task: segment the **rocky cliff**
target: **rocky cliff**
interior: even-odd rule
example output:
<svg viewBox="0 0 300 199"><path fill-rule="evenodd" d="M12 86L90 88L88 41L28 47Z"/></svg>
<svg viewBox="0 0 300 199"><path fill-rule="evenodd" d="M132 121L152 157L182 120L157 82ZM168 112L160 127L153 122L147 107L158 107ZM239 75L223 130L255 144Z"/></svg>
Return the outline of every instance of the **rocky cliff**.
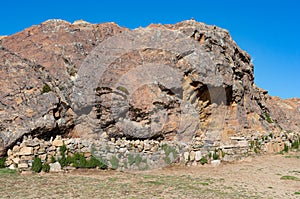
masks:
<svg viewBox="0 0 300 199"><path fill-rule="evenodd" d="M146 139L169 140L197 144L203 146L226 144L231 142L231 137L275 133L289 131L300 132L300 99L283 100L269 96L267 91L259 88L254 84L253 66L250 56L236 45L227 30L190 20L171 25L153 25L133 30L121 27L113 23L93 24L82 21L71 23L61 20L49 20L41 24L31 27L17 34L0 38L0 156L26 134L46 139L59 134L68 137L101 138L124 137L131 139Z"/></svg>

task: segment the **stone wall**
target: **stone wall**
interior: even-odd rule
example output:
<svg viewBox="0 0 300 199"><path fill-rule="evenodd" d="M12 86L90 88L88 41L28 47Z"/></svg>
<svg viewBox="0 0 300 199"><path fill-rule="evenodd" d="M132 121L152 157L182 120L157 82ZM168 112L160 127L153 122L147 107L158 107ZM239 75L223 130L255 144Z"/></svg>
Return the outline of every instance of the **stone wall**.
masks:
<svg viewBox="0 0 300 199"><path fill-rule="evenodd" d="M271 133L267 135L258 133L252 135L248 137L231 137L229 143L231 144L222 144L209 146L201 145L194 138L194 142L190 144L163 141L149 140L138 140L114 139L109 140L103 139L95 140L91 139L69 138L62 138L58 136L47 141L41 139L24 136L22 142L18 142L13 148L7 151L7 156L6 165L11 168L17 168L21 170L30 170L34 157L39 157L43 162L48 163L59 160L62 156L60 148L65 145L67 150L65 155L72 156L76 153L82 153L87 160L93 156L100 160L104 160L109 168L120 170L143 170L163 167L173 163L180 163L188 165L195 165L207 163L217 165L224 161L232 161L239 160L252 155L264 153L279 153L287 148L292 148L299 147L300 138L299 134L288 132L284 132L277 135Z"/></svg>

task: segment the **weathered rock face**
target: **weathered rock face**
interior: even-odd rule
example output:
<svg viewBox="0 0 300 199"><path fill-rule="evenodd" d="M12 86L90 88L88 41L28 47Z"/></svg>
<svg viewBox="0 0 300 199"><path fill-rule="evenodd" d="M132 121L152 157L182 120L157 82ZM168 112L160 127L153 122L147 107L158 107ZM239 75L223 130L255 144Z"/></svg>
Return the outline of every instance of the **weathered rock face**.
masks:
<svg viewBox="0 0 300 199"><path fill-rule="evenodd" d="M82 23L73 24L60 20L49 20L40 25L34 26L14 35L1 38L0 43L0 80L1 84L0 95L0 155L9 146L19 139L25 134L33 134L47 137L53 134L60 134L66 132L74 126L74 121L75 115L70 107L69 95L72 91L72 81L82 61L87 55L93 47L109 37L126 30L113 23L109 23L97 25Z"/></svg>
<svg viewBox="0 0 300 199"><path fill-rule="evenodd" d="M181 141L188 143L197 138L199 143L207 146L230 142L230 137L248 135L255 132L279 132L283 130L300 131L300 101L296 99L285 101L271 97L263 90L254 85L253 66L249 55L238 47L226 30L190 20L171 25L152 25L143 29L128 30L111 23L95 25L84 22L70 23L59 20L50 20L11 36L0 38L0 81L2 86L0 92L0 154L25 134L32 134L46 137L61 134L76 137L96 137L106 135L110 137L126 137L130 139L159 139Z"/></svg>

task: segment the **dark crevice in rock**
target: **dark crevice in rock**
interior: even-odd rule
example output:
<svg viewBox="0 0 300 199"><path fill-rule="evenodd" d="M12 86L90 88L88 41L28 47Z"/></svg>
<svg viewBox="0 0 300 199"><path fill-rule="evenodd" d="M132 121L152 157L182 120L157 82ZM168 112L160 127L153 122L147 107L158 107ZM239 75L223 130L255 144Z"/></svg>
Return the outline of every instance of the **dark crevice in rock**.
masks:
<svg viewBox="0 0 300 199"><path fill-rule="evenodd" d="M209 101L209 104L216 103L217 105L226 104L224 105L229 105L233 102L232 95L232 86L222 87L217 87L209 85L203 85L196 89L197 93L197 97L202 101Z"/></svg>

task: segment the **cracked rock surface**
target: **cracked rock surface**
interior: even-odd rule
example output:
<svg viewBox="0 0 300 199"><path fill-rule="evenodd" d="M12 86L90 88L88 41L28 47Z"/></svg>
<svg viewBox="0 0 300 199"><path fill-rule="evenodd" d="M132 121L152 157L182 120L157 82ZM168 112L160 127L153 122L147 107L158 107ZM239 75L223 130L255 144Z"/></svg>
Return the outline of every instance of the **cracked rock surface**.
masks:
<svg viewBox="0 0 300 199"><path fill-rule="evenodd" d="M267 91L259 88L254 84L253 66L250 56L236 45L227 30L190 20L171 25L151 25L146 28L131 30L119 26L114 23L92 24L82 21L71 23L61 20L49 20L39 25L33 26L13 35L0 38L0 155L4 152L24 135L32 135L47 138L60 134L73 137L96 138L105 135L109 137L126 137L130 139L148 139L171 140L189 143L196 137L204 143L219 142L226 143L231 136L247 136L257 132L279 132L283 130L300 131L300 99L283 100L269 96Z"/></svg>

